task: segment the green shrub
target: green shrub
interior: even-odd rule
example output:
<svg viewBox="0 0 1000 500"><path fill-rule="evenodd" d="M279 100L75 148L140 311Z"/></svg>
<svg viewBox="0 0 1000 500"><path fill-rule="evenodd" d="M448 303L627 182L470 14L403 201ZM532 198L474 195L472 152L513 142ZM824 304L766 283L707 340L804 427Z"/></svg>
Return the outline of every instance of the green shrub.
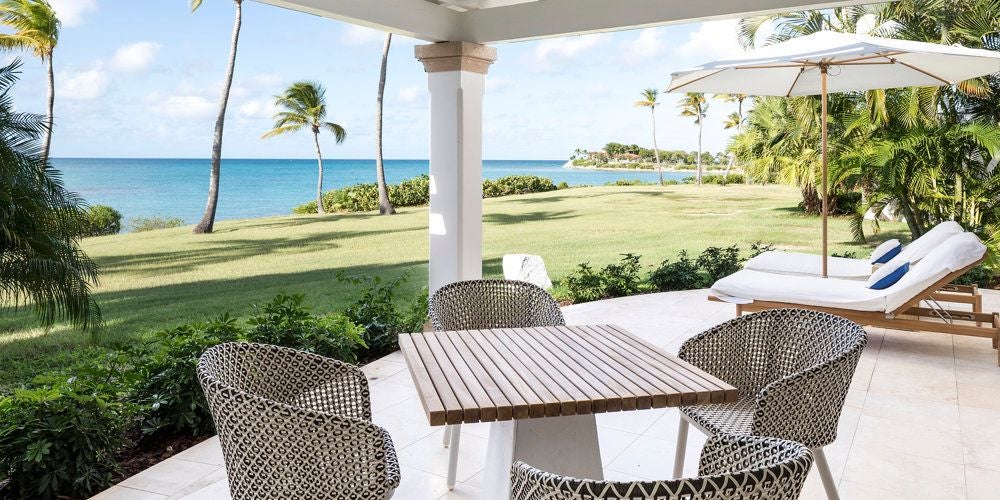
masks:
<svg viewBox="0 0 1000 500"><path fill-rule="evenodd" d="M173 217L151 216L149 217L135 217L129 220L128 227L130 232L143 232L155 230L180 227L185 225L183 219Z"/></svg>
<svg viewBox="0 0 1000 500"><path fill-rule="evenodd" d="M107 487L117 469L116 457L126 443L125 432L131 426L137 409L136 405L123 401L124 393L132 388L131 370L123 365L124 355L119 353L105 359L94 358L93 365L82 364L73 370L75 376L60 374L36 380L36 388L17 390L0 401L0 475L10 480L1 493L6 498L29 498L86 497Z"/></svg>
<svg viewBox="0 0 1000 500"><path fill-rule="evenodd" d="M141 431L145 434L152 434L164 430L175 433L198 436L210 434L214 429L208 406L196 375L197 360L205 350L219 344L238 340L242 329L227 314L210 322L188 324L154 334L158 344L145 355L141 369L143 381L138 390L137 399L146 412Z"/></svg>
<svg viewBox="0 0 1000 500"><path fill-rule="evenodd" d="M985 265L982 264L975 267L954 281L954 283L962 285L977 285L984 288L991 287L997 282L998 278L997 272Z"/></svg>
<svg viewBox="0 0 1000 500"><path fill-rule="evenodd" d="M704 273L704 278L701 285L707 288L720 279L736 272L742 268L743 259L741 259L739 247L736 244L729 247L708 247L697 257L697 265Z"/></svg>
<svg viewBox="0 0 1000 500"><path fill-rule="evenodd" d="M703 176L702 180L703 184L715 184L719 185L732 184L745 184L745 178L743 174L737 173L731 173L727 175L720 174ZM689 178L684 180L688 183L694 182L694 178Z"/></svg>
<svg viewBox="0 0 1000 500"><path fill-rule="evenodd" d="M599 272L594 270L588 263L583 263L578 265L576 270L572 272L561 282L565 288L569 299L576 303L594 301L606 298L606 294L602 277Z"/></svg>
<svg viewBox="0 0 1000 500"><path fill-rule="evenodd" d="M563 181L559 183L558 182L557 189L561 190L564 189L568 189L570 186L567 182Z"/></svg>
<svg viewBox="0 0 1000 500"><path fill-rule="evenodd" d="M327 212L365 212L378 210L378 194L376 184L356 184L324 193L323 198L324 207ZM483 183L483 198L551 191L559 189L550 179L533 176L510 176L494 180L486 179ZM389 198L395 207L421 206L429 203L430 193L430 176L422 175L387 187ZM301 214L316 214L316 201L311 201L295 207L292 213Z"/></svg>
<svg viewBox="0 0 1000 500"><path fill-rule="evenodd" d="M574 302L584 302L613 297L621 297L641 293L648 288L641 274L640 256L630 253L622 254L622 259L617 263L610 264L599 270L594 270L588 263L580 264L577 269L565 278L562 283L570 299Z"/></svg>
<svg viewBox="0 0 1000 500"><path fill-rule="evenodd" d="M514 176L508 176L493 180L487 179L483 181L483 198L490 198L520 194L525 194L554 191L558 189L551 179L528 175L516 175Z"/></svg>
<svg viewBox="0 0 1000 500"><path fill-rule="evenodd" d="M372 359L398 349L398 334L421 331L428 318L428 296L426 288L413 300L407 304L401 304L397 296L399 287L406 282L407 276L403 275L384 283L379 276L371 277L349 276L341 272L337 277L339 282L353 285L360 288L357 298L345 309L345 315L364 330L363 338L367 348L360 355L365 359Z"/></svg>
<svg viewBox="0 0 1000 500"><path fill-rule="evenodd" d="M364 330L342 314L336 314L317 316L311 315L303 305L304 296L300 294L291 295L279 294L271 301L262 305L254 305L258 313L247 321L248 329L240 335L240 340L288 347L352 363L358 361L357 351L365 347L362 337Z"/></svg>
<svg viewBox="0 0 1000 500"><path fill-rule="evenodd" d="M632 186L642 186L655 185L655 182L649 182L643 181L639 179L619 179L615 181L605 183L606 186L619 186L623 187Z"/></svg>
<svg viewBox="0 0 1000 500"><path fill-rule="evenodd" d="M655 269L651 272L649 280L654 289L661 291L687 290L699 288L703 280L697 262L689 258L686 250L682 250L675 261L665 260Z"/></svg>
<svg viewBox="0 0 1000 500"><path fill-rule="evenodd" d="M82 214L79 232L81 237L90 237L117 234L121 231L122 225L122 214L110 206L102 205L94 205L87 208Z"/></svg>

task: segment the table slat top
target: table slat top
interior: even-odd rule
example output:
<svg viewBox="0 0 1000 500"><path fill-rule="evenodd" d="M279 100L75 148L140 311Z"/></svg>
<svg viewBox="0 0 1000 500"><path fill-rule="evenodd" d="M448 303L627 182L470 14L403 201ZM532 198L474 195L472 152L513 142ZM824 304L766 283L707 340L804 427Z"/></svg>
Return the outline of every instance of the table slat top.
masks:
<svg viewBox="0 0 1000 500"><path fill-rule="evenodd" d="M667 353L619 327L611 325L583 325L417 333L400 335L399 343L431 425L485 422L727 402L735 401L739 395L736 388Z"/></svg>

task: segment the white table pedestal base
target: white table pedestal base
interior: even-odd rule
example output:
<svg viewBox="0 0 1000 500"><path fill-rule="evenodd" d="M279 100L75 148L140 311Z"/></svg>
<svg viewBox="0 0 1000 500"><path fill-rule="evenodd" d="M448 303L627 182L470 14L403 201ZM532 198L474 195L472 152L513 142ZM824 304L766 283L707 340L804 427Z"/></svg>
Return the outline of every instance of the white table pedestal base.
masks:
<svg viewBox="0 0 1000 500"><path fill-rule="evenodd" d="M485 500L510 500L510 469L513 462L519 460L539 469L556 474L589 479L604 479L595 415L583 415L519 420L492 423L490 433L484 473L484 482L481 498Z"/></svg>

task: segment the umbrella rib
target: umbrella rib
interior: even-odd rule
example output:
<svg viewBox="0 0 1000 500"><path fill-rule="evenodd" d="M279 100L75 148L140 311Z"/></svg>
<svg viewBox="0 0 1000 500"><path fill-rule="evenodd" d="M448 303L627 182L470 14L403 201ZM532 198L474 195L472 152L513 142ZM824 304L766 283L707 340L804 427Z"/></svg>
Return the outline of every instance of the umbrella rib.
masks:
<svg viewBox="0 0 1000 500"><path fill-rule="evenodd" d="M799 72L796 76L791 85L786 96L786 97L790 97L792 92L797 84L797 83L801 76L805 71L805 67L801 67Z"/></svg>
<svg viewBox="0 0 1000 500"><path fill-rule="evenodd" d="M903 54L903 52L895 51L897 52L888 52L875 54L864 56L857 57L852 59L847 59L837 62L832 62L831 65L845 65L857 62L858 61L862 61L879 58L886 58L892 60L891 57L892 56Z"/></svg>
<svg viewBox="0 0 1000 500"><path fill-rule="evenodd" d="M691 84L701 80L715 75L723 71L728 68L723 68L716 71L706 75L704 75L688 82L686 82L676 87L668 88L668 92L672 92Z"/></svg>
<svg viewBox="0 0 1000 500"><path fill-rule="evenodd" d="M941 82L945 85L950 85L952 83L934 74L912 65L894 58L889 59L895 63L897 63L918 72L935 79Z"/></svg>

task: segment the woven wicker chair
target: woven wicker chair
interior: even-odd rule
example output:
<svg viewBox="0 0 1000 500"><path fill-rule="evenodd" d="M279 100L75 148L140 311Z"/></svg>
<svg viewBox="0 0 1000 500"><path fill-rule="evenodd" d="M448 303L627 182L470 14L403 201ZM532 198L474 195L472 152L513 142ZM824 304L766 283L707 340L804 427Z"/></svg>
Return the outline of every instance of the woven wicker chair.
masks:
<svg viewBox="0 0 1000 500"><path fill-rule="evenodd" d="M709 439L702 451L699 472L700 477L660 481L638 482L621 482L586 480L564 477L540 471L522 462L516 462L512 468L512 500L631 500L635 499L680 500L739 500L748 499L793 500L798 498L813 461L810 451L801 444L781 439L746 436L735 436L720 434Z"/></svg>
<svg viewBox="0 0 1000 500"><path fill-rule="evenodd" d="M537 285L521 281L509 280L471 280L452 283L439 288L429 299L429 313L435 331L443 331L564 325L565 321L559 306L549 293ZM459 425L445 427L444 446L451 448L447 476L448 489L454 489L461 429Z"/></svg>
<svg viewBox="0 0 1000 500"><path fill-rule="evenodd" d="M355 366L328 358L277 346L247 343L225 343L209 349L200 357L197 369L198 377L207 398L223 449L232 497L236 499L295 498L326 499L359 498L386 499L391 497L400 480L400 472L391 438L385 430L372 423L368 384L365 375Z"/></svg>
<svg viewBox="0 0 1000 500"><path fill-rule="evenodd" d="M742 435L770 436L799 442L812 449L828 498L837 499L838 494L822 447L835 441L840 414L859 358L867 342L866 332L859 325L841 317L821 312L798 309L776 309L744 316L728 321L688 340L681 347L678 356L738 388L741 398L734 403L682 407L674 473L677 478L682 472L689 421L708 435L723 433Z"/></svg>

